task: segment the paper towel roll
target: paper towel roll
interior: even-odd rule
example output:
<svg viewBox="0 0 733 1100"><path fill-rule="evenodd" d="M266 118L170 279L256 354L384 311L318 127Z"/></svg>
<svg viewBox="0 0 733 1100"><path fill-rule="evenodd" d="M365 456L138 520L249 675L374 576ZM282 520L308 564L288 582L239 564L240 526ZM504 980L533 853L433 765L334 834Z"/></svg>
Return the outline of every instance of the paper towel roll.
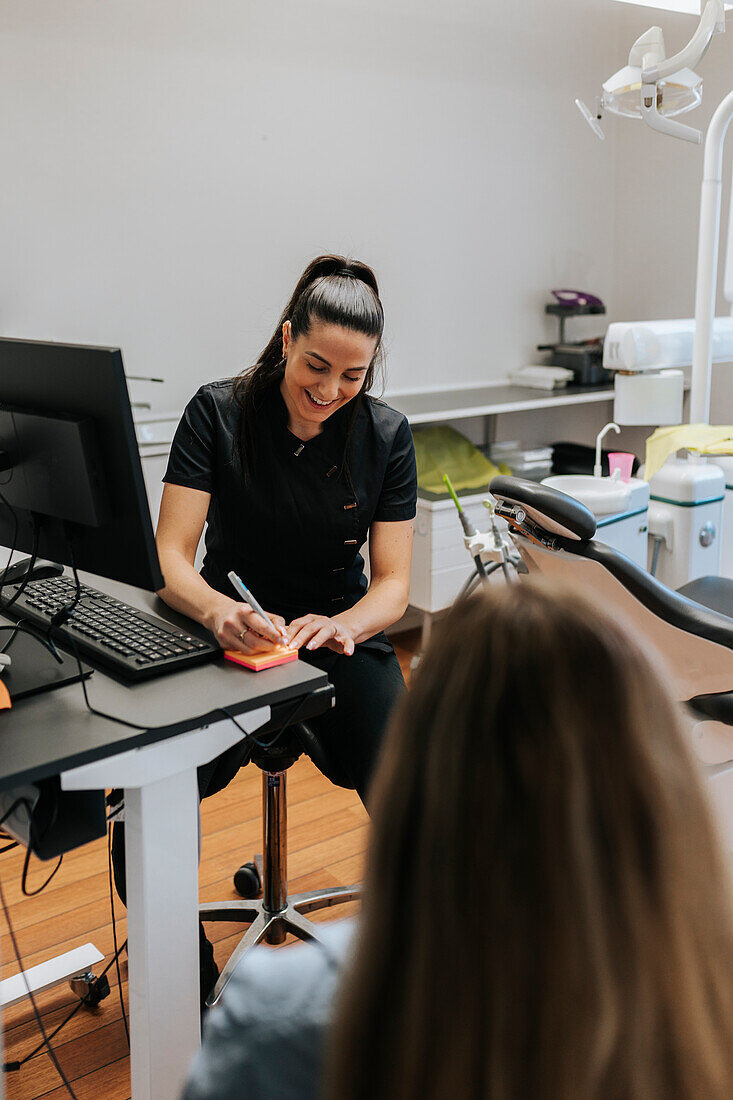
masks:
<svg viewBox="0 0 733 1100"><path fill-rule="evenodd" d="M668 425L679 424L682 419L684 375L682 370L666 370L656 373L634 374L616 374L615 379L614 419L619 425Z"/></svg>

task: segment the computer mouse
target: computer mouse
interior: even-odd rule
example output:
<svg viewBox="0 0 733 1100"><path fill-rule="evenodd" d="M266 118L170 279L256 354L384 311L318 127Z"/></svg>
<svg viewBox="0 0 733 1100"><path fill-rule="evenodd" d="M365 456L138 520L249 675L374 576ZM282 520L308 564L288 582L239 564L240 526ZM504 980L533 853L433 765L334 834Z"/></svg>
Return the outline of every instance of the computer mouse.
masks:
<svg viewBox="0 0 733 1100"><path fill-rule="evenodd" d="M3 585L16 584L25 579L31 559L25 558L12 564L7 570L0 573L0 579ZM28 580L38 580L58 576L63 573L63 566L57 563L38 559L29 574Z"/></svg>

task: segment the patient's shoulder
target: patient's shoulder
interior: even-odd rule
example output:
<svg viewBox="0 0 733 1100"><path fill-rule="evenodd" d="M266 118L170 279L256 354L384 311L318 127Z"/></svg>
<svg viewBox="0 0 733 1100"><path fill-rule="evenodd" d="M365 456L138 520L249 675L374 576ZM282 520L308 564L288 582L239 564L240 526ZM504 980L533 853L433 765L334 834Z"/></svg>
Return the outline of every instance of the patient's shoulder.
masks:
<svg viewBox="0 0 733 1100"><path fill-rule="evenodd" d="M236 970L219 1005L209 1013L202 1048L193 1065L184 1100L209 1100L247 1095L248 1100L261 1100L274 1096L296 1100L316 1100L321 1077L324 1039L332 1013L332 1004L340 972L353 935L353 923L346 921L323 927L322 942L312 941L277 951L264 947L253 950Z"/></svg>
<svg viewBox="0 0 733 1100"><path fill-rule="evenodd" d="M245 1019L253 1010L253 998L257 998L256 1017L261 1021L271 1015L281 1023L289 1017L301 1021L304 1013L312 1015L330 1007L330 1000L353 935L353 922L342 921L323 927L322 941L308 941L283 950L273 951L265 947L252 951L238 968L227 989L226 1004L232 1014L242 1014Z"/></svg>

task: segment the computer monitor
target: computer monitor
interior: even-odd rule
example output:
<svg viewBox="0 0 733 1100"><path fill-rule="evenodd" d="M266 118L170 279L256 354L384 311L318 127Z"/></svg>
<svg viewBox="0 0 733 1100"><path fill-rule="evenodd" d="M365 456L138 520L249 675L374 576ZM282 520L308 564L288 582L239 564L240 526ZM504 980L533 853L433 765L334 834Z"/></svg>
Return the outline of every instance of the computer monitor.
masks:
<svg viewBox="0 0 733 1100"><path fill-rule="evenodd" d="M157 554L120 349L0 338L0 491L12 510L0 502L0 544L32 555L35 548L38 556L154 592L164 585Z"/></svg>

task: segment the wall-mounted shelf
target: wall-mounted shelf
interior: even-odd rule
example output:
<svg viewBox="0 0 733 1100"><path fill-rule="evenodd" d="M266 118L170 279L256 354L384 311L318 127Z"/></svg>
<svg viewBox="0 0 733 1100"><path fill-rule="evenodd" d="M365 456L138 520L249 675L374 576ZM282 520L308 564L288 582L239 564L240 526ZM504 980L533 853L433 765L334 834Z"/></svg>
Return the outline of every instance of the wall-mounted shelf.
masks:
<svg viewBox="0 0 733 1100"><path fill-rule="evenodd" d="M541 409L612 401L614 397L613 386L595 387L568 386L560 390L546 391L499 382L482 385L434 389L395 390L385 393L384 400L391 406L404 414L412 425Z"/></svg>

